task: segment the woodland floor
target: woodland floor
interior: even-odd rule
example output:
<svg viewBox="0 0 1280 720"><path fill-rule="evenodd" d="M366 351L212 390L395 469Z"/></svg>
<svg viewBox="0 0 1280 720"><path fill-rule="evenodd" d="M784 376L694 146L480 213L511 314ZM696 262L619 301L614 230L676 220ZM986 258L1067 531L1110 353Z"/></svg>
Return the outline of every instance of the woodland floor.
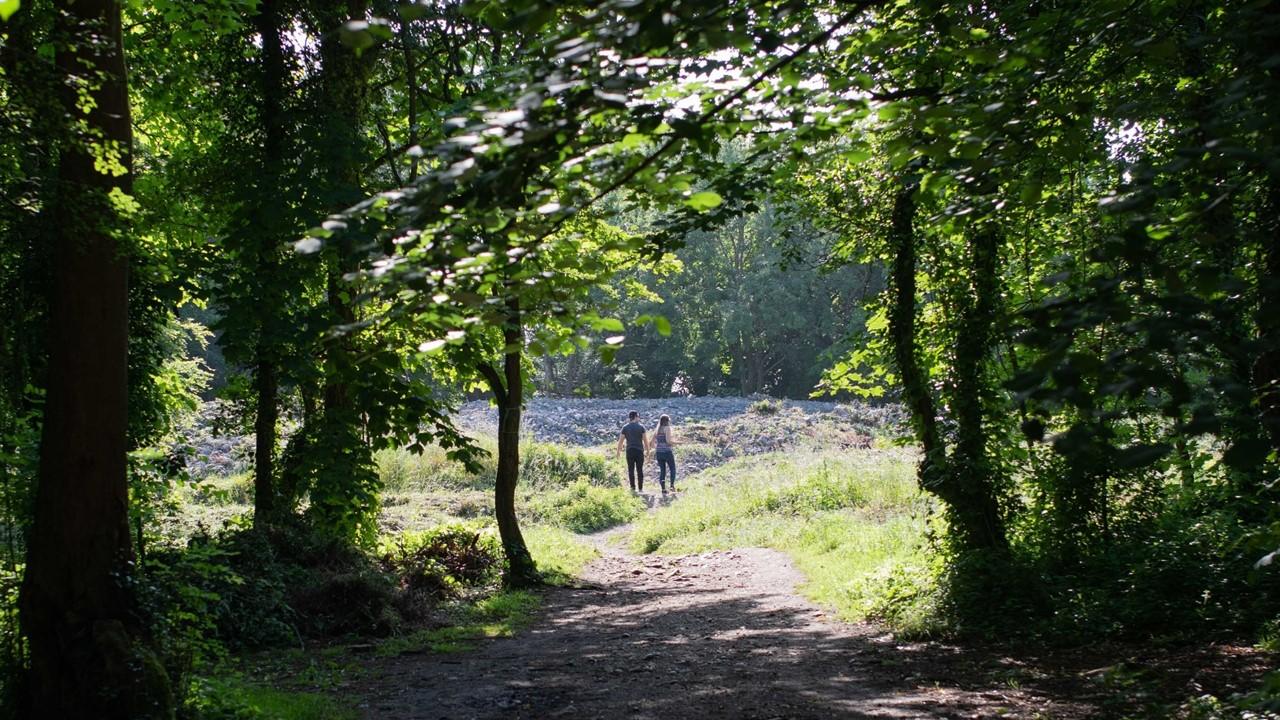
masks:
<svg viewBox="0 0 1280 720"><path fill-rule="evenodd" d="M1068 650L1031 650L926 642L899 642L874 625L841 623L795 593L803 579L783 554L768 549L744 548L685 556L638 556L625 553L617 541L627 527L592 536L603 555L586 568L576 587L549 589L536 621L514 637L490 641L472 651L450 654L422 654L372 659L362 679L345 692L367 718L405 719L538 718L744 718L1025 718L1164 717L1178 700L1210 692L1223 695L1250 687L1270 663L1266 655L1233 645L1162 648L1115 645Z"/></svg>

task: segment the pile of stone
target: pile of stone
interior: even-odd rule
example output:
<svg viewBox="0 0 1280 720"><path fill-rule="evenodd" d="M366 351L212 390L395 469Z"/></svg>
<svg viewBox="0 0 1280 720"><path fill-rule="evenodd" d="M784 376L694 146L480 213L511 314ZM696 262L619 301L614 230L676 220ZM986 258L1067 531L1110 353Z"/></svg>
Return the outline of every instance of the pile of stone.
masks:
<svg viewBox="0 0 1280 720"><path fill-rule="evenodd" d="M899 405L718 397L677 398L624 400L535 398L528 403L521 423L525 436L539 441L578 447L612 446L630 411L636 410L645 426L654 427L662 413L671 416L681 445L679 456L684 475L718 465L735 457L781 451L804 446L862 449L871 447L874 437L896 436L903 432L904 415ZM252 467L253 437L217 430L230 411L220 403L208 403L185 438L188 474L195 479L246 472ZM464 403L454 418L460 429L473 434L495 436L497 427L496 409L485 400Z"/></svg>
<svg viewBox="0 0 1280 720"><path fill-rule="evenodd" d="M660 415L667 414L688 441L724 446L734 453L737 446L746 447L751 454L780 449L800 438L823 438L852 446L866 445L871 436L898 432L904 419L900 406L750 398L697 397L687 398L619 400L601 399L533 399L523 415L523 432L537 440L572 446L590 447L614 442L630 411L637 411L644 425L655 426ZM476 401L461 406L457 419L461 428L493 435L496 431L496 411L489 403Z"/></svg>
<svg viewBox="0 0 1280 720"><path fill-rule="evenodd" d="M253 466L254 437L225 429L232 411L228 403L221 401L207 402L201 407L193 423L184 433L175 450L185 457L187 474L193 479L198 480L210 477L228 476L247 471Z"/></svg>

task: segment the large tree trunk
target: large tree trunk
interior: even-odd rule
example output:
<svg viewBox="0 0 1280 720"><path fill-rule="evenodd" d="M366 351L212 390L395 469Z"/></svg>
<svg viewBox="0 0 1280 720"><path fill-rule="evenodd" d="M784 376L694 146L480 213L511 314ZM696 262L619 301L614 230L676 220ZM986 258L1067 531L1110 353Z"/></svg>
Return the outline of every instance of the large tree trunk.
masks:
<svg viewBox="0 0 1280 720"><path fill-rule="evenodd" d="M278 401L278 381L274 362L270 358L270 351L264 341L260 341L255 379L257 402L255 425L254 522L254 527L262 527L276 517L278 511L277 502L277 489L275 481L275 456L277 443Z"/></svg>
<svg viewBox="0 0 1280 720"><path fill-rule="evenodd" d="M1280 179L1273 175L1269 180L1270 184L1266 222L1266 236L1270 236L1270 242L1266 244L1259 274L1259 311L1257 319L1262 350L1254 366L1252 376L1260 407L1261 422L1274 449L1280 453Z"/></svg>
<svg viewBox="0 0 1280 720"><path fill-rule="evenodd" d="M324 201L332 211L340 211L364 199L360 173L366 161L361 132L365 120L367 92L367 65L341 39L339 28L346 21L363 19L366 5L364 0L331 3L320 15L322 82L326 116L323 121L324 148ZM332 339L327 347L323 393L326 436L347 442L358 441L359 412L354 403L351 381L355 371L350 337L343 335ZM351 232L337 233L327 251L327 300L331 322L347 326L355 321L354 291L343 276L357 269ZM334 452L329 457L339 464L348 459L355 463L361 455L350 447L351 452ZM325 470L341 475L360 471L354 464L350 467L330 467Z"/></svg>
<svg viewBox="0 0 1280 720"><path fill-rule="evenodd" d="M926 373L921 364L916 343L916 267L917 263L914 230L915 205L914 196L918 186L918 181L906 181L896 195L890 228L889 249L892 254L890 276L888 286L891 304L888 310L889 336L895 362L902 385L903 400L909 413L913 429L922 447L923 453L919 470L919 482L925 490L936 492L945 466L945 450L938 425L936 408Z"/></svg>
<svg viewBox="0 0 1280 720"><path fill-rule="evenodd" d="M320 429L316 436L316 450L324 454L311 489L312 510L323 530L343 537L372 529L367 526L377 502L377 477L372 467L370 442L364 431L362 411L358 403L355 340L344 332L328 337L325 343ZM363 199L362 170L369 158L362 131L367 119L367 62L342 41L341 26L346 22L365 18L367 3L363 0L348 0L318 5L314 18L315 31L320 35L321 146L316 148L322 176L317 188L321 201L331 212L340 212ZM358 269L353 228L335 234L325 247L327 319L334 326L348 326L356 320L355 289L344 277Z"/></svg>
<svg viewBox="0 0 1280 720"><path fill-rule="evenodd" d="M113 0L79 0L56 3L56 63L64 82L61 91L63 110L72 127L62 140L56 199L49 210L58 220L53 241L57 258L50 311L49 370L34 519L20 600L21 622L31 647L27 715L46 719L172 717L172 698L165 673L149 646L134 606L130 577L134 570L129 533L126 471L128 282L127 261L117 237L124 229L110 193L132 193L131 123L118 3ZM105 174L95 167L95 159L107 149L119 164ZM86 114L77 91L87 91L94 102Z"/></svg>

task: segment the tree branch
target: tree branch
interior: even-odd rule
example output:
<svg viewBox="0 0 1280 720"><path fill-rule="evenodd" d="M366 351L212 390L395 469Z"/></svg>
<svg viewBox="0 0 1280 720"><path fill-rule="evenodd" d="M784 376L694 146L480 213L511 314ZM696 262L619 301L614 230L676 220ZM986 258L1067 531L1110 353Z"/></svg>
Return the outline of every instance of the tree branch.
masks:
<svg viewBox="0 0 1280 720"><path fill-rule="evenodd" d="M486 362L480 362L476 364L476 369L489 385L495 399L500 407L505 406L507 395L507 391L504 385L501 374L493 366Z"/></svg>
<svg viewBox="0 0 1280 720"><path fill-rule="evenodd" d="M831 39L839 30L852 22L868 9L887 0L862 0L849 12L842 16L826 30L802 44L789 54L775 61L745 85L728 95L693 121L694 125L703 125L744 97L753 89L815 47ZM586 203L576 209L577 212L588 209L600 200L624 186L673 148L683 138L673 133L661 146L637 165L591 197ZM558 218L543 238L554 234L573 213Z"/></svg>

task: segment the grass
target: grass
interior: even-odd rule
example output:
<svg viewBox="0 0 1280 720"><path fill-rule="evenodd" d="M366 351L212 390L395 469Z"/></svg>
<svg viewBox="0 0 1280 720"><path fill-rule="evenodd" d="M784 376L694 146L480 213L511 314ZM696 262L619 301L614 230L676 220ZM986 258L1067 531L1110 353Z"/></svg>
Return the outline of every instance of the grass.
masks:
<svg viewBox="0 0 1280 720"><path fill-rule="evenodd" d="M491 488L496 472L496 440L482 435L477 444L489 453L482 457L480 471L472 474L460 464L448 458L446 451L430 445L421 454L402 449L383 450L375 454L375 462L385 489L391 492L408 492L434 490L481 490ZM615 482L606 457L600 450L572 448L522 439L520 477L522 486L533 488L562 487L581 477L596 485L605 485Z"/></svg>
<svg viewBox="0 0 1280 720"><path fill-rule="evenodd" d="M382 642L377 649L380 655L394 655L425 650L441 653L455 652L473 649L477 641L489 638L509 637L529 623L541 600L537 594L525 591L502 591L481 599L457 603L446 609L448 624L442 627L423 629Z"/></svg>
<svg viewBox="0 0 1280 720"><path fill-rule="evenodd" d="M526 504L526 511L529 516L543 523L561 526L578 533L593 532L629 522L643 513L645 504L622 487L600 487L590 484L586 477L580 477L576 481L564 488L531 495Z"/></svg>
<svg viewBox="0 0 1280 720"><path fill-rule="evenodd" d="M581 540L573 533L560 527L541 525L532 525L523 529L523 534L530 552L538 567L552 584L564 585L579 574L584 566L599 555L596 550Z"/></svg>
<svg viewBox="0 0 1280 720"><path fill-rule="evenodd" d="M233 676L229 677L197 679L193 684L192 696L186 709L188 715L196 720L353 720L359 716L354 708L349 707L329 696L316 693L277 690L254 684Z"/></svg>
<svg viewBox="0 0 1280 720"><path fill-rule="evenodd" d="M788 553L807 580L801 591L815 601L834 608L842 618L853 620L886 615L885 608L899 605L913 585L903 580L924 571L921 547L924 539L928 501L917 491L913 456L897 450L866 453L804 452L771 454L738 459L693 478L680 501L640 519L631 538L634 551L672 554L750 546L771 547ZM892 624L906 632L924 632L932 613L920 606L918 612L893 611Z"/></svg>

